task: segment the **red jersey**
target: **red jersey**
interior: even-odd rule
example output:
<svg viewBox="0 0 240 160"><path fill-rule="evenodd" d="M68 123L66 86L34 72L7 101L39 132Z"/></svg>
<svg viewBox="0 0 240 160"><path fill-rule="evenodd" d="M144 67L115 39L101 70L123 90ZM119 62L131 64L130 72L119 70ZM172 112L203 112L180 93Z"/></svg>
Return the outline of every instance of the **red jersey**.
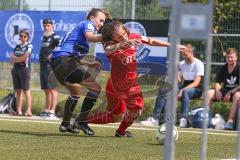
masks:
<svg viewBox="0 0 240 160"><path fill-rule="evenodd" d="M133 45L134 46L126 46L125 48L121 49L118 50L108 56L107 56L111 65L111 77L113 86L116 92L121 95L124 94L128 94L134 92L141 92L140 88L137 82L137 74L136 69L137 71L136 52L137 46ZM147 43L149 39L138 34L130 33L128 36L129 39L138 39L143 43Z"/></svg>

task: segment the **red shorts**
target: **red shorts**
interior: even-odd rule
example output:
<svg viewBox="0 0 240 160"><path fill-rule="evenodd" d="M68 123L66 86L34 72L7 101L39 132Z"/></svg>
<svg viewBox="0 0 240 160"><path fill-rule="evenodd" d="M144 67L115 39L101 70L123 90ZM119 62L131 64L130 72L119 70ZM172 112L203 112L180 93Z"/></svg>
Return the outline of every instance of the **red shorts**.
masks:
<svg viewBox="0 0 240 160"><path fill-rule="evenodd" d="M107 103L107 110L112 112L115 114L125 113L127 107L128 110L136 110L143 109L144 107L144 102L140 86L135 86L130 89L129 93L126 93L123 97L121 93L121 97L118 92L115 90L114 89L114 85L113 87L112 82L110 78L107 83L106 89Z"/></svg>

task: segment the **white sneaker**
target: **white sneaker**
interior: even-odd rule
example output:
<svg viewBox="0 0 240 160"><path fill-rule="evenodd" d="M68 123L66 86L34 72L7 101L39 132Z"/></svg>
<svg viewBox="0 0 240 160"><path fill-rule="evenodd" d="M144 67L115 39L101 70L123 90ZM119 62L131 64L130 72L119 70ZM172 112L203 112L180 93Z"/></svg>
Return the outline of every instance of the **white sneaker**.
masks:
<svg viewBox="0 0 240 160"><path fill-rule="evenodd" d="M215 114L215 118L212 118L212 123L214 127L214 129L223 130L225 127L225 123L226 123L223 118L220 114Z"/></svg>
<svg viewBox="0 0 240 160"><path fill-rule="evenodd" d="M141 120L140 124L148 126L158 126L158 120L154 119L153 117L149 117L149 118L146 119L148 120L142 121Z"/></svg>
<svg viewBox="0 0 240 160"><path fill-rule="evenodd" d="M44 118L51 120L59 120L59 119L54 113L48 112L47 116Z"/></svg>
<svg viewBox="0 0 240 160"><path fill-rule="evenodd" d="M180 121L179 127L182 128L187 128L187 120L185 118L181 118Z"/></svg>

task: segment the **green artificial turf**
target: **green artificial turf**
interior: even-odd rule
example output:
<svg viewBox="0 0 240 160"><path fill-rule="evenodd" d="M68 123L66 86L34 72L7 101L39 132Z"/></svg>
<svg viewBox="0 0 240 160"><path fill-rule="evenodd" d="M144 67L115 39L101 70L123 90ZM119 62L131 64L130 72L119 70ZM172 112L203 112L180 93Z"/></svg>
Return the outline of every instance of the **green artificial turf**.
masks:
<svg viewBox="0 0 240 160"><path fill-rule="evenodd" d="M164 146L156 143L155 136L156 127L152 127L134 126L134 128L128 129L137 137L133 138L118 138L114 137L114 133L118 125L103 126L92 126L96 133L96 136L92 137L84 136L82 132L77 135L59 133L58 128L60 121L38 121L30 119L24 119L24 121L18 119L0 118L0 159L9 160L80 160L82 159L87 160L153 160L164 159ZM212 160L226 158L232 158L236 157L236 143L237 139L236 132L221 132L209 131L208 138L208 155L207 159ZM176 143L175 158L177 160L190 160L199 159L201 146L201 130L187 129L178 129L179 133L179 138Z"/></svg>

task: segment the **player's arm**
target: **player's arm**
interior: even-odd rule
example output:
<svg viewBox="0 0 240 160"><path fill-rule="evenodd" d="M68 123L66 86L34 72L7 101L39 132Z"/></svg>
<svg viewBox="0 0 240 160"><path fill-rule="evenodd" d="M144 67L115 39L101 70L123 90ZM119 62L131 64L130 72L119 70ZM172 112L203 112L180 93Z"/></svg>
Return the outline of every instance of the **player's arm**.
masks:
<svg viewBox="0 0 240 160"><path fill-rule="evenodd" d="M113 53L121 48L121 43L113 44L115 43L105 43L104 46L104 50L106 55L109 55Z"/></svg>
<svg viewBox="0 0 240 160"><path fill-rule="evenodd" d="M101 42L102 40L102 35L100 34L94 34L94 32L88 31L86 33L85 31L85 36L88 41L93 42Z"/></svg>
<svg viewBox="0 0 240 160"><path fill-rule="evenodd" d="M19 57L14 54L11 55L11 60L13 63L24 62L26 61L30 54L29 52L25 52L25 54L23 54L23 55Z"/></svg>
<svg viewBox="0 0 240 160"><path fill-rule="evenodd" d="M152 38L148 38L148 40L147 44L151 45L152 46L160 46L169 47L170 45L170 43L168 42L157 39Z"/></svg>
<svg viewBox="0 0 240 160"><path fill-rule="evenodd" d="M222 86L221 85L220 83L215 83L214 89L215 91L215 95L217 100L221 100L223 98L222 94L220 90Z"/></svg>
<svg viewBox="0 0 240 160"><path fill-rule="evenodd" d="M184 80L182 75L179 73L178 74L178 82L180 83L184 81L182 80Z"/></svg>
<svg viewBox="0 0 240 160"><path fill-rule="evenodd" d="M171 43L157 39L153 38L145 37L146 36L141 36L141 40L143 44L144 43L152 46L159 46L168 47L172 44ZM182 45L177 45L177 49L180 51L185 52L185 51L189 51L189 50L186 46Z"/></svg>
<svg viewBox="0 0 240 160"><path fill-rule="evenodd" d="M177 97L182 97L182 94L185 89L195 88L199 86L200 82L201 82L202 76L198 75L198 77L197 75L193 82L183 88L179 90Z"/></svg>
<svg viewBox="0 0 240 160"><path fill-rule="evenodd" d="M201 81L202 77L202 76L199 75L195 77L194 81L182 89L187 89L194 88L198 87Z"/></svg>
<svg viewBox="0 0 240 160"><path fill-rule="evenodd" d="M170 43L168 42L157 39L144 36L140 36L141 43L147 44L153 46L160 46L169 47L170 45Z"/></svg>
<svg viewBox="0 0 240 160"><path fill-rule="evenodd" d="M105 54L109 55L110 54L111 54L120 49L123 49L127 46L133 44L137 44L137 41L133 39L134 40L128 40L117 43L111 42L113 41L105 42L106 43L102 46L104 46Z"/></svg>

